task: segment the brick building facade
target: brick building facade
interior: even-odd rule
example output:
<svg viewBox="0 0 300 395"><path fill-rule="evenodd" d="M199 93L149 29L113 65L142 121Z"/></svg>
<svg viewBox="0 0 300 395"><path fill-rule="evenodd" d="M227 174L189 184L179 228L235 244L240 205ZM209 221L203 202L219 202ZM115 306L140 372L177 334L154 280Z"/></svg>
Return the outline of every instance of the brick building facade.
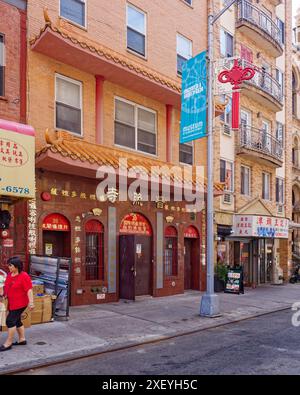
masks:
<svg viewBox="0 0 300 395"><path fill-rule="evenodd" d="M131 299L141 295L164 296L182 292L186 289L205 289L206 268L205 255L205 213L187 209L184 202L175 202L173 196L163 204L160 200L161 179L156 201L115 202L111 199L104 201L96 193L98 182L95 172L100 165L109 165L117 169L119 158L128 159L128 168L134 165L143 167L148 176L152 166L176 165L180 169L187 168L195 171L194 165L200 164L206 152L198 141L193 145L179 145L179 139L182 62L206 48L206 27L198 22L207 18L206 1L189 2L182 0L168 0L158 6L156 2L137 0L129 2L117 0L106 6L106 2L62 0L37 2L28 0L28 20L30 44L28 51L28 120L37 130L37 198L36 245L30 252L39 254L71 256L73 263L71 304L100 303L117 300L121 297ZM194 177L193 188L200 184L205 190L205 182L203 178L198 182ZM222 185L216 183L216 194L222 193ZM117 191L122 188L118 173ZM172 189L177 181L172 178Z"/></svg>

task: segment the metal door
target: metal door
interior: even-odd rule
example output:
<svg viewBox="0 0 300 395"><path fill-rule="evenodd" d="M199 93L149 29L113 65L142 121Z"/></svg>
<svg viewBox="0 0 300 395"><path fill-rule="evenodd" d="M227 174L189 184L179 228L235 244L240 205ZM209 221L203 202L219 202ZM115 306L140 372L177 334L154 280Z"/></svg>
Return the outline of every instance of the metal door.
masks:
<svg viewBox="0 0 300 395"><path fill-rule="evenodd" d="M151 281L152 253L151 255L152 247L152 238L147 236L135 236L134 250L135 256L135 268L136 272L135 283L135 296L150 295L151 293Z"/></svg>
<svg viewBox="0 0 300 395"><path fill-rule="evenodd" d="M184 289L187 290L192 289L192 239L187 239L187 237L184 241L184 269L185 267L184 274Z"/></svg>
<svg viewBox="0 0 300 395"><path fill-rule="evenodd" d="M135 298L135 253L134 255L135 247L135 240L134 236L127 235L129 236L120 236L119 251L119 258L120 286L119 285L120 293L120 298L123 299L134 300Z"/></svg>

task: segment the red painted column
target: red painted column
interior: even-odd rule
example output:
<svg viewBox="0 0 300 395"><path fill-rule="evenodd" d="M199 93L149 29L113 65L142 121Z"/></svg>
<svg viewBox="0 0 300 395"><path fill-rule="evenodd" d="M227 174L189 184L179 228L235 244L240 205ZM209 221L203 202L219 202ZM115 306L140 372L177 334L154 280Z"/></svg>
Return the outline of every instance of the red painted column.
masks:
<svg viewBox="0 0 300 395"><path fill-rule="evenodd" d="M20 11L20 68L20 122L25 124L27 121L27 105L26 86L27 64L27 16L26 11Z"/></svg>
<svg viewBox="0 0 300 395"><path fill-rule="evenodd" d="M171 105L166 105L166 156L167 162L172 162L172 122L173 110L173 106Z"/></svg>
<svg viewBox="0 0 300 395"><path fill-rule="evenodd" d="M96 81L96 106L95 104L96 110L96 143L99 144L103 144L103 108L104 104L103 95L104 77L99 75L95 75Z"/></svg>

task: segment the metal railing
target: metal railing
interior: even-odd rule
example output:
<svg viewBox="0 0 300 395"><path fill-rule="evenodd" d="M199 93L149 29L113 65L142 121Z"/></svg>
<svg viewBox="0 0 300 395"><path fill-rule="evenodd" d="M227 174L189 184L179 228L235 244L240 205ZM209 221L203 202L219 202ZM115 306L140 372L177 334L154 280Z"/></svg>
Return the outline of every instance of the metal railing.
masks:
<svg viewBox="0 0 300 395"><path fill-rule="evenodd" d="M240 0L238 3L238 21L244 20L258 27L265 32L269 36L271 40L275 40L277 44L278 44L282 47L281 33L280 29L270 16L265 12L248 1L246 0Z"/></svg>
<svg viewBox="0 0 300 395"><path fill-rule="evenodd" d="M242 58L240 62L243 68L248 67L254 68L256 71L255 76L250 80L245 82L248 84L253 85L267 93L278 101L278 102L283 103L283 88L279 82L268 73L262 69L243 59Z"/></svg>
<svg viewBox="0 0 300 395"><path fill-rule="evenodd" d="M271 134L267 133L263 130L257 129L251 126L242 124L240 127L240 147L253 150L257 152L271 156L276 159L282 161L283 155L283 149L281 141L277 139L273 136Z"/></svg>

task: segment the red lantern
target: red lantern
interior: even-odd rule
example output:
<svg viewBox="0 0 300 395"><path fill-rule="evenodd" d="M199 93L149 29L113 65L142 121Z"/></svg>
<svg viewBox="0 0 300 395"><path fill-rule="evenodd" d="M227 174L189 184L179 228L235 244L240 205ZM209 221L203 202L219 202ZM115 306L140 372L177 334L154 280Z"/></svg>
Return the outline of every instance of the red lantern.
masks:
<svg viewBox="0 0 300 395"><path fill-rule="evenodd" d="M2 230L0 234L1 239L8 239L10 237L10 233L9 230L5 229L7 230Z"/></svg>
<svg viewBox="0 0 300 395"><path fill-rule="evenodd" d="M41 195L41 199L44 201L49 201L51 200L51 196L49 192L43 192Z"/></svg>

